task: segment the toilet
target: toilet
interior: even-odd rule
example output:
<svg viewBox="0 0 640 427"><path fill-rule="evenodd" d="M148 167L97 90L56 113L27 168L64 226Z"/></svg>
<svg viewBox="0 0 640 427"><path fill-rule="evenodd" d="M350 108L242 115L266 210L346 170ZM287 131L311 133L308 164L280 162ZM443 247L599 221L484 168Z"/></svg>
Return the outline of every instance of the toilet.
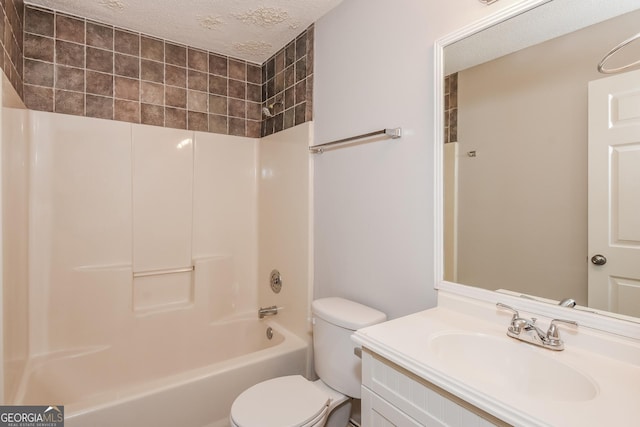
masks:
<svg viewBox="0 0 640 427"><path fill-rule="evenodd" d="M231 409L230 420L232 427L347 427L351 410L351 398L361 398L361 360L355 353L356 344L351 341L351 336L355 330L385 321L387 315L377 310L343 298L331 297L312 301L312 317L315 370L320 379L315 381L310 381L300 375L279 377L259 383L242 392L235 400Z"/></svg>

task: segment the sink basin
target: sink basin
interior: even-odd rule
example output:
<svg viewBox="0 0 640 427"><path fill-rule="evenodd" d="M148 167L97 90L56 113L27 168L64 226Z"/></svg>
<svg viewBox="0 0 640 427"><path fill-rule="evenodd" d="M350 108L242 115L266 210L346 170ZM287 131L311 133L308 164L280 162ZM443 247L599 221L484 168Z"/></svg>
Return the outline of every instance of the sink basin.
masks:
<svg viewBox="0 0 640 427"><path fill-rule="evenodd" d="M429 349L443 362L445 369L450 368L451 373L480 388L495 387L508 393L516 393L526 398L573 402L590 400L598 396L598 387L591 378L568 365L555 359L562 357L557 353L547 355L540 353L548 350L534 347L529 344L513 340L507 337L502 338L489 335L466 333L445 333L434 336L429 342Z"/></svg>

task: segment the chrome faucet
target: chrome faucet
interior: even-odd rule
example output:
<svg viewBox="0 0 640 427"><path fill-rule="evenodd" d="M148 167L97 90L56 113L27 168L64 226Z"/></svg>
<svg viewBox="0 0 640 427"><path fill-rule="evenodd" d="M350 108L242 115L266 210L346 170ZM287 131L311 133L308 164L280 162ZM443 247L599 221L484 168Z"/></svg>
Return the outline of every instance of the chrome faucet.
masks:
<svg viewBox="0 0 640 427"><path fill-rule="evenodd" d="M263 319L266 316L272 316L278 314L278 307L275 305L272 306L264 308L260 307L258 313L259 319Z"/></svg>
<svg viewBox="0 0 640 427"><path fill-rule="evenodd" d="M568 320L558 319L553 319L550 323L549 327L546 333L536 326L536 318L527 319L520 316L517 310L505 304L497 303L495 307L508 310L513 313L512 319L507 331L508 336L525 342L546 348L551 350L560 351L564 349L564 342L559 338L558 329L558 323L568 324L569 325L578 326L577 322Z"/></svg>

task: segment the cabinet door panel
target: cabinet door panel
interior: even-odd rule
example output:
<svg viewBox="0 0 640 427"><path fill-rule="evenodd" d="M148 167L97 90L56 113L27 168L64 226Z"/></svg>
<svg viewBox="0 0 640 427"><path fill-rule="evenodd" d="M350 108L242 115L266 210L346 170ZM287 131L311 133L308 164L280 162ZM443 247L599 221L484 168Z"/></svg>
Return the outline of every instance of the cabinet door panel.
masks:
<svg viewBox="0 0 640 427"><path fill-rule="evenodd" d="M418 427L422 425L413 419L363 386L362 393L362 401L363 427ZM440 423L432 425L435 427L445 426Z"/></svg>

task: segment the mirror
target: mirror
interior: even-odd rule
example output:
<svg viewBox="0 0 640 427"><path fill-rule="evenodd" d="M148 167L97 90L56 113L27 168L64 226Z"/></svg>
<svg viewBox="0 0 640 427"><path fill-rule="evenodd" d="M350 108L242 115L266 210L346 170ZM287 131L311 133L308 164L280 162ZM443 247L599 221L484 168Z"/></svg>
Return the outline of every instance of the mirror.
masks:
<svg viewBox="0 0 640 427"><path fill-rule="evenodd" d="M444 77L443 146L443 273L445 281L556 303L566 298L575 299L579 309L616 312L631 320L640 317L640 277L610 274L603 276L590 257L604 251L590 241L595 197L591 194L589 156L589 82L607 78L595 68L607 52L619 43L640 32L640 3L636 0L552 0L527 2L507 20L486 23L483 29L444 41L442 64ZM628 258L630 263L640 264L640 204L640 173L627 175L633 200L626 204L619 200L616 209L624 205L631 229L620 245L635 251ZM640 40L614 55L611 67L640 60ZM624 161L636 157L635 170L640 170L640 149ZM636 112L640 110L639 95L632 100ZM636 141L640 142L639 126ZM610 265L621 263L612 259ZM595 286L603 289L594 293Z"/></svg>

